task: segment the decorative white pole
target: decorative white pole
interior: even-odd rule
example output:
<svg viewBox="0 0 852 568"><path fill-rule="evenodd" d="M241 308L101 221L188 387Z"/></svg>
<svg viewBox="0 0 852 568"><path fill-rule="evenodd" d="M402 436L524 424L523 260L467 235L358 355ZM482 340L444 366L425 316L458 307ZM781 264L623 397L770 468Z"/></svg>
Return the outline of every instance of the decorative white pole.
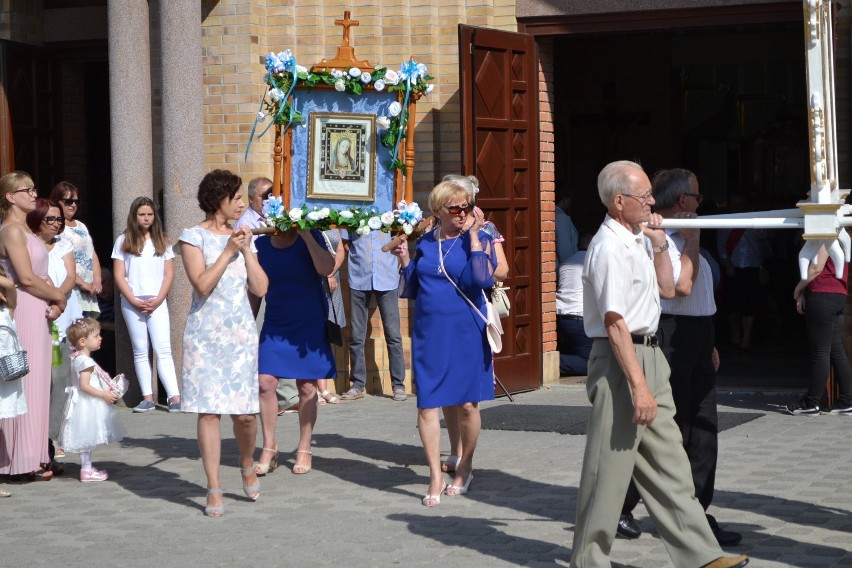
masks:
<svg viewBox="0 0 852 568"><path fill-rule="evenodd" d="M843 228L852 225L852 207L843 204L851 191L838 186L836 132L834 105L835 101L832 21L830 0L803 0L806 25L805 42L807 65L810 167L811 171L811 184L809 199L797 203L798 209L792 209L738 214L707 216L696 219L666 219L661 226L665 228L720 228L804 229L803 237L806 242L799 254L799 265L802 278L806 278L809 264L815 262L818 251L824 244L836 268L836 276L840 278L852 252L852 240Z"/></svg>

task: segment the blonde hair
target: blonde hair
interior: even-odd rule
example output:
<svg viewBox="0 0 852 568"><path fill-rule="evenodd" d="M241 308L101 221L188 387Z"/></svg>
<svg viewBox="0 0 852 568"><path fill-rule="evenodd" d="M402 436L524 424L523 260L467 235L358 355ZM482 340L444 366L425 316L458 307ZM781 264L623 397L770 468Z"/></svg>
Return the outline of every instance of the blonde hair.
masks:
<svg viewBox="0 0 852 568"><path fill-rule="evenodd" d="M479 191L479 183L477 178L473 175L467 176L452 174L443 176L442 181L447 182L453 182L462 187L469 195L472 205L476 199L476 195Z"/></svg>
<svg viewBox="0 0 852 568"><path fill-rule="evenodd" d="M5 198L10 193L17 191L22 184L32 188L34 184L30 175L22 171L15 171L6 174L0 178L0 220L4 220L12 204Z"/></svg>
<svg viewBox="0 0 852 568"><path fill-rule="evenodd" d="M447 204L461 197L465 198L472 202L472 197L468 192L464 184L455 179L449 180L445 177L444 180L434 187L428 197L428 204L433 215L437 215L438 210Z"/></svg>
<svg viewBox="0 0 852 568"><path fill-rule="evenodd" d="M100 323L98 321L91 318L81 318L72 322L68 327L66 331L66 334L71 346L76 349L80 340L86 339L92 334L100 331L101 327Z"/></svg>

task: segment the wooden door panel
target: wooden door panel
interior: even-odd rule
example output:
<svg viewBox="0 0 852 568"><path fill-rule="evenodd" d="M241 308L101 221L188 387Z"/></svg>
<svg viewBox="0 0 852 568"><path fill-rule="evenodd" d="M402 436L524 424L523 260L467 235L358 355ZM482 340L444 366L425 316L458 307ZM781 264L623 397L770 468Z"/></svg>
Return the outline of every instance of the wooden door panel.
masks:
<svg viewBox="0 0 852 568"><path fill-rule="evenodd" d="M503 320L504 332L503 351L496 357L496 373L508 390L515 392L537 388L541 385L541 351L540 230L538 168L538 90L534 38L529 35L460 25L459 34L463 171L477 176L480 186L477 203L505 237L504 247L510 268L507 284L512 305L511 315Z"/></svg>

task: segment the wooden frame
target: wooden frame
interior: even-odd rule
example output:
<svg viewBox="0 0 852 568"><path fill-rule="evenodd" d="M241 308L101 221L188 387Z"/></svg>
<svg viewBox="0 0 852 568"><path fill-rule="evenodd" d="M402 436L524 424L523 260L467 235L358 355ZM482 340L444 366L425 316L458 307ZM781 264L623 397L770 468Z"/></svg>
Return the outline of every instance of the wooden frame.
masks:
<svg viewBox="0 0 852 568"><path fill-rule="evenodd" d="M398 154L404 165L404 170L397 170L394 175L394 187L392 201L394 205L402 199L409 203L413 201L413 178L415 159L415 132L416 102L420 97L420 93L411 93L407 107L407 120L404 135L400 140ZM293 137L292 127L285 130L279 125L274 125L275 139L273 151L273 194L281 197L285 208L291 208L291 189L293 177L292 170L294 160ZM350 44L350 26L357 26L359 22L349 19L350 11L345 11L343 20L335 20L335 24L344 27L342 44L337 48L337 56L330 60L326 59L312 66L311 70L333 68L344 69L352 67L370 71L375 68L366 61L360 61L355 58L354 49ZM331 85L319 84L313 87L314 90L334 90ZM371 84L364 87L364 92L375 92ZM402 98L398 97L399 103L403 102ZM369 199L375 199L374 193ZM335 195L333 199L341 199Z"/></svg>

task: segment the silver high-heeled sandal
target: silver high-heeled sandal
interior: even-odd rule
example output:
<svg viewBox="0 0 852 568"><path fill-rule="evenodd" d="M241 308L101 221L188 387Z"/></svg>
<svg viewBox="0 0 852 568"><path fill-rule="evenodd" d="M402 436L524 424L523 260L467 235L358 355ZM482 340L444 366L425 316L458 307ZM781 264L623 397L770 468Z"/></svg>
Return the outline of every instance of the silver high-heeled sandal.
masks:
<svg viewBox="0 0 852 568"><path fill-rule="evenodd" d="M219 506L206 506L204 509L204 515L211 517L222 517L224 513L224 505ZM223 494L222 490L218 488L207 489L207 495L216 494Z"/></svg>
<svg viewBox="0 0 852 568"><path fill-rule="evenodd" d="M246 496L253 501L257 501L260 495L261 486L259 478L257 483L253 485L249 486L243 485L243 490ZM248 475L254 473L256 476L255 466L253 465L248 468L240 468L240 472L244 475Z"/></svg>

